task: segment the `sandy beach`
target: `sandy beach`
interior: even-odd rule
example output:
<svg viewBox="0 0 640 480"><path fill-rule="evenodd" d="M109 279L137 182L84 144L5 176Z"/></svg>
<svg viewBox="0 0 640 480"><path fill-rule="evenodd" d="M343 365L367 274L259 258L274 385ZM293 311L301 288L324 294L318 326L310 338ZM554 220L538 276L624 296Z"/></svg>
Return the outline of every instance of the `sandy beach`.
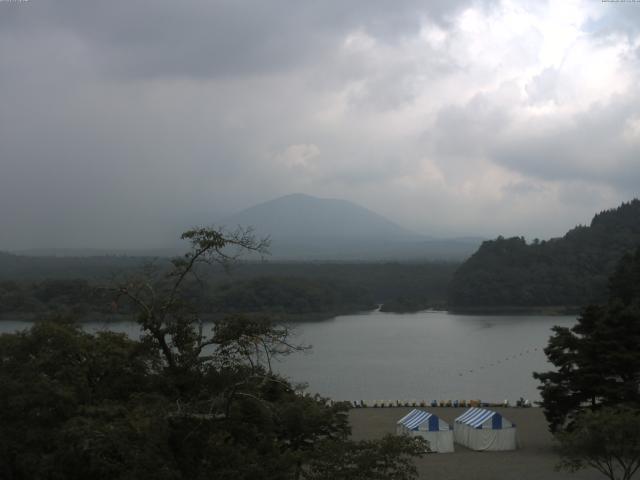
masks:
<svg viewBox="0 0 640 480"><path fill-rule="evenodd" d="M421 479L440 480L530 480L551 479L596 480L606 478L598 472L590 469L575 473L559 472L553 470L559 458L553 451L553 438L547 429L547 425L540 408L494 408L517 425L518 431L519 449L515 451L501 452L474 452L455 443L455 453L443 454L430 454L416 461ZM412 409L398 406L398 408L374 408L354 409L349 412L353 439L358 440L378 438L388 433L394 433L396 421ZM426 408L449 423L467 409L458 408Z"/></svg>

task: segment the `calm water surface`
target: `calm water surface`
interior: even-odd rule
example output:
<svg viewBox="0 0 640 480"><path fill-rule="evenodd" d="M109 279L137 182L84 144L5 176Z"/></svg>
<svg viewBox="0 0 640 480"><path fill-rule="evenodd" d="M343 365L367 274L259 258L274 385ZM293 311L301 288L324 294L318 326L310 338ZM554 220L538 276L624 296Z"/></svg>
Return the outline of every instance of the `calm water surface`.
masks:
<svg viewBox="0 0 640 480"><path fill-rule="evenodd" d="M539 399L536 382L531 375L533 371L543 371L550 368L542 350L546 345L553 325L572 326L575 322L574 316L486 316L462 315L428 311L409 314L391 314L377 311L339 317L323 322L294 325L294 342L313 345L311 351L286 357L276 364L275 368L295 382L308 382L310 390L336 399L355 400L387 400L478 399L489 401L515 400L521 396L533 400ZM109 328L136 337L140 331L135 323L100 324L91 322L86 328L93 331ZM0 331L6 332L29 327L29 322L0 322Z"/></svg>

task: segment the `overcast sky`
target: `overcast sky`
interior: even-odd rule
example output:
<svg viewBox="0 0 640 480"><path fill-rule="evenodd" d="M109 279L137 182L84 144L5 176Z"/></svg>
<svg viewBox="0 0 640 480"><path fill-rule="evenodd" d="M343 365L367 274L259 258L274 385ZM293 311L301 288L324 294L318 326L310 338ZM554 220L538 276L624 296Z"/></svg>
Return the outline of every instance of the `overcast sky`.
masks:
<svg viewBox="0 0 640 480"><path fill-rule="evenodd" d="M0 249L44 247L150 247L168 244L178 228L215 220L228 213L292 192L352 200L419 232L434 235L521 235L543 238L560 235L576 224L588 222L594 213L640 195L640 3L606 3L599 0L503 1L432 0L214 1L194 0L0 1Z"/></svg>

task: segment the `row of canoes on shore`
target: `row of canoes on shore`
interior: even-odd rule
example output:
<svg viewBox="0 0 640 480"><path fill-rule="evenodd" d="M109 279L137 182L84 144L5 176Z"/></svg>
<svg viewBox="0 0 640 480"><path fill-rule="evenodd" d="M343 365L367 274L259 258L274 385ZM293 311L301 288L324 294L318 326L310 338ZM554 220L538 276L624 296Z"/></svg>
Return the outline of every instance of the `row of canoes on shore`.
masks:
<svg viewBox="0 0 640 480"><path fill-rule="evenodd" d="M347 401L355 408L384 408L407 407L450 407L454 408L485 407L511 407L511 406L528 408L532 406L531 401L520 398L513 406L508 400L499 403L483 402L480 400L442 400L438 401L434 400L430 402L422 400L381 400L367 401L363 400L353 401Z"/></svg>

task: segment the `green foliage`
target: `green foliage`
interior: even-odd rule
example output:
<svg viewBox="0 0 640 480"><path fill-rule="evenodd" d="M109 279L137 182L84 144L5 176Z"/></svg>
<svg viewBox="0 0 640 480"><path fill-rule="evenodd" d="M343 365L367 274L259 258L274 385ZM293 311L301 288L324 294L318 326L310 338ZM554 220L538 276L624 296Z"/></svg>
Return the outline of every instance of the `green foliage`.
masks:
<svg viewBox="0 0 640 480"><path fill-rule="evenodd" d="M148 271L117 287L113 292L136 308L143 335L139 342L115 333L89 334L67 321L42 321L23 333L0 335L0 478L9 480L140 479L177 479L291 480L304 478L326 478L322 472L345 470L317 454L320 449L333 453L333 460L359 466L359 478L388 478L403 480L416 477L410 457L423 452L414 444L386 439L380 442L353 443L348 440L347 404L334 404L324 398L303 393L271 370L272 358L302 349L288 342L288 331L265 318L236 315L219 320L210 332L204 332L197 309L189 302L189 293L199 281L193 274L198 263L226 263L235 257L229 249L261 251L264 245L245 231L231 233L198 229L185 234L194 247L185 257L175 260L172 271Z"/></svg>
<svg viewBox="0 0 640 480"><path fill-rule="evenodd" d="M324 281L290 277L260 277L254 279L219 285L211 301L213 309L224 312L257 312L303 314L325 312L355 311L376 308L371 294L364 288L351 285L343 281Z"/></svg>
<svg viewBox="0 0 640 480"><path fill-rule="evenodd" d="M212 354L197 363L177 363L172 367L158 348L111 333L87 334L71 324L39 322L26 332L0 336L0 382L4 387L0 400L0 463L3 467L2 478L15 479L62 478L66 479L163 478L294 478L298 463L306 460L317 441L333 439L345 441L349 430L344 405L330 405L324 398L297 393L287 381L271 373L248 346L249 340L266 345L282 332L263 323L247 322L236 329L237 319L215 328Z"/></svg>
<svg viewBox="0 0 640 480"><path fill-rule="evenodd" d="M112 311L111 299L107 292L92 285L87 280L75 279L66 280L62 279L54 280L49 279L33 283L10 281L0 281L0 314L17 313L21 314L28 313L34 314L57 313L83 315L89 312L108 313Z"/></svg>
<svg viewBox="0 0 640 480"><path fill-rule="evenodd" d="M83 332L73 325L59 322L43 322L20 334L0 336L0 384L4 393L0 396L0 464L5 470L3 478L77 478L63 475L70 464L62 459L73 456L73 451L82 450L90 457L92 453L92 434L99 441L102 431L115 428L112 421L128 416L132 395L143 395L151 392L152 374L159 358L122 335L104 332L93 336ZM51 472L59 472L57 477L50 477Z"/></svg>
<svg viewBox="0 0 640 480"><path fill-rule="evenodd" d="M596 214L589 227L579 226L570 231L562 238L528 244L522 237L506 238L500 237L493 241L484 242L476 253L459 268L452 280L449 297L450 303L455 307L496 307L505 306L528 307L559 306L577 306L606 300L607 277L612 274L618 261L622 256L640 245L640 201L636 199L615 209Z"/></svg>
<svg viewBox="0 0 640 480"><path fill-rule="evenodd" d="M594 411L586 411L581 413L576 420L571 430L557 435L560 445L560 451L562 458L559 468L571 471L576 471L589 466L595 468L611 480L630 480L640 466L640 410L622 407L615 408L604 408Z"/></svg>
<svg viewBox="0 0 640 480"><path fill-rule="evenodd" d="M417 437L395 436L387 435L379 441L341 442L321 442L318 446L304 478L310 480L405 480L417 478L417 471L415 465L410 462L411 458L423 455L428 451L428 444L424 439Z"/></svg>
<svg viewBox="0 0 640 480"><path fill-rule="evenodd" d="M0 251L0 280L38 281L44 279L58 279L62 280L106 278L110 278L114 272L131 271L140 267L143 263L148 262L150 258L116 255L106 255L86 257L27 256L23 255L15 255Z"/></svg>
<svg viewBox="0 0 640 480"><path fill-rule="evenodd" d="M545 351L549 360L555 367L554 371L533 374L543 383L540 387L545 414L552 431L556 432L571 427L576 415L588 408L597 408L601 405L634 405L640 408L640 295L638 295L640 282L640 249L633 255L626 255L620 262L610 282L611 287L608 303L602 306L593 305L585 308L576 325L572 329L556 327Z"/></svg>

